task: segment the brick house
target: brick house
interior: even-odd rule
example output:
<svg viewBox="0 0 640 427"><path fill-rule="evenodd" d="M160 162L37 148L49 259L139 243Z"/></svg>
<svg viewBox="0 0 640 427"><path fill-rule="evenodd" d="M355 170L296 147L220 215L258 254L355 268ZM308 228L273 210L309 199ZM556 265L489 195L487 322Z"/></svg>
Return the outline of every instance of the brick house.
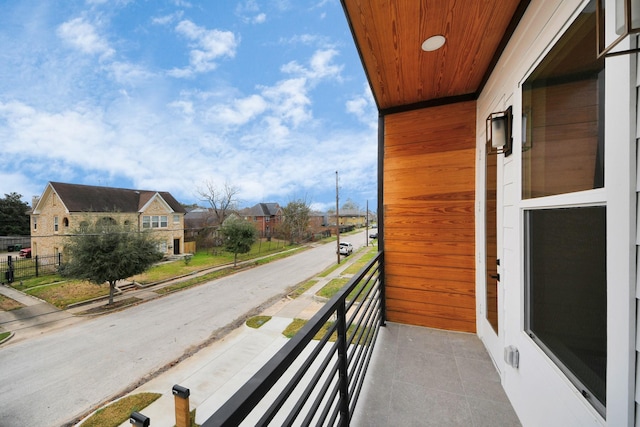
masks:
<svg viewBox="0 0 640 427"><path fill-rule="evenodd" d="M260 237L269 237L275 235L282 220L282 210L278 203L258 203L252 207L244 209L240 212L240 216L254 225Z"/></svg>
<svg viewBox="0 0 640 427"><path fill-rule="evenodd" d="M129 224L134 230L151 230L159 240L159 250L166 255L179 254L184 252L184 219L185 209L169 192L139 190L49 182L41 196L34 199L31 213L31 246L33 255L49 256L64 252L65 238L84 222L91 223L109 217L118 223Z"/></svg>

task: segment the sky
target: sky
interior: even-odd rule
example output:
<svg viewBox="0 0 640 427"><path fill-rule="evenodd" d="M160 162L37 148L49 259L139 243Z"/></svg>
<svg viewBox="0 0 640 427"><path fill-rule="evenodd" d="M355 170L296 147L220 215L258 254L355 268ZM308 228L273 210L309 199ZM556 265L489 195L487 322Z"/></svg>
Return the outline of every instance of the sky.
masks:
<svg viewBox="0 0 640 427"><path fill-rule="evenodd" d="M339 0L83 0L0 0L0 197L16 191L29 205L33 196L41 195L49 181L171 192L180 203L207 205L199 194L209 183L221 188L225 183L237 188L241 208L263 202L286 203L302 199L320 211L335 208L337 170L340 205L349 199L364 209L367 200L372 211L377 202L377 111Z"/></svg>

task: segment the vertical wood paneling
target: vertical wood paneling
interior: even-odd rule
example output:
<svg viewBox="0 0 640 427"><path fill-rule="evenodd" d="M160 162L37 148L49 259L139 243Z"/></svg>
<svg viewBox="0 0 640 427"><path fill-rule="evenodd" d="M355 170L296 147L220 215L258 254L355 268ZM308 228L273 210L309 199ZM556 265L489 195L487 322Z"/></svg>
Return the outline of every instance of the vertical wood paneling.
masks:
<svg viewBox="0 0 640 427"><path fill-rule="evenodd" d="M475 197L475 102L459 103L385 116L384 187L385 274L387 289L387 312L389 320L437 328L475 332L475 219L474 215Z"/></svg>

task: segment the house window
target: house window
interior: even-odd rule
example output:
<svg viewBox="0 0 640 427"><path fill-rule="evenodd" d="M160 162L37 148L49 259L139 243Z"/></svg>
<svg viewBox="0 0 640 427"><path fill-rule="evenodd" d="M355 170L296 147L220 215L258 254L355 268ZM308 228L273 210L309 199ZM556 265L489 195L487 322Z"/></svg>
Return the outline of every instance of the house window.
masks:
<svg viewBox="0 0 640 427"><path fill-rule="evenodd" d="M267 223L270 222L271 217L270 219L270 217L265 217L265 220Z"/></svg>
<svg viewBox="0 0 640 427"><path fill-rule="evenodd" d="M173 215L173 223L175 224L179 224L180 222L180 215Z"/></svg>
<svg viewBox="0 0 640 427"><path fill-rule="evenodd" d="M33 230L37 230L37 225L38 219L35 215L33 218Z"/></svg>
<svg viewBox="0 0 640 427"><path fill-rule="evenodd" d="M159 242L157 246L158 251L162 253L166 253L167 251L168 245L166 241L161 241L163 242Z"/></svg>
<svg viewBox="0 0 640 427"><path fill-rule="evenodd" d="M56 215L54 218L54 232L58 232L59 226L59 219Z"/></svg>
<svg viewBox="0 0 640 427"><path fill-rule="evenodd" d="M604 418L606 410L607 319L606 206L604 193L598 189L604 188L604 61L596 59L594 46L596 42L595 27L595 8L587 6L557 43L522 85L523 112L522 183L522 197L524 202L525 302L525 331Z"/></svg>
<svg viewBox="0 0 640 427"><path fill-rule="evenodd" d="M66 228L70 227L69 226L69 219L65 217L64 219L63 217L63 226Z"/></svg>
<svg viewBox="0 0 640 427"><path fill-rule="evenodd" d="M143 229L154 228L168 228L168 216L164 215L165 216L159 216L156 215L152 216L143 216Z"/></svg>

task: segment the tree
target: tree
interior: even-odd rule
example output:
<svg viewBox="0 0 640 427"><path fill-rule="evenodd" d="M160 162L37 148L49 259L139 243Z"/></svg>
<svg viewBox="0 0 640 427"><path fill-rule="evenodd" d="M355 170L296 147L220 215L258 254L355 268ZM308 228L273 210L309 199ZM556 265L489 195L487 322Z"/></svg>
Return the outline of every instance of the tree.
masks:
<svg viewBox="0 0 640 427"><path fill-rule="evenodd" d="M234 268L237 264L237 255L249 252L253 244L257 239L257 232L253 224L235 216L232 216L225 220L220 230L223 238L225 249L234 254Z"/></svg>
<svg viewBox="0 0 640 427"><path fill-rule="evenodd" d="M299 200L289 202L282 210L282 224L281 229L291 243L299 243L306 237L309 226L310 214L311 210L309 205L306 200L299 199Z"/></svg>
<svg viewBox="0 0 640 427"><path fill-rule="evenodd" d="M61 267L60 274L67 277L87 280L98 285L108 282L110 287L108 304L112 305L116 282L146 271L154 263L162 259L162 253L157 250L157 243L147 231L131 231L125 226L119 225L111 218L104 218L92 225L84 221L80 228L68 237L65 249L68 254L68 262Z"/></svg>
<svg viewBox="0 0 640 427"><path fill-rule="evenodd" d="M225 182L222 188L220 188L210 181L205 181L205 189L199 189L198 193L201 198L209 204L216 218L218 225L222 224L230 213L237 209L238 200L236 195L240 192L239 188L233 186Z"/></svg>
<svg viewBox="0 0 640 427"><path fill-rule="evenodd" d="M22 195L13 192L9 194L5 194L4 198L0 199L0 235L6 236L15 235L30 235L30 219L27 213L29 209L29 205L21 200Z"/></svg>

